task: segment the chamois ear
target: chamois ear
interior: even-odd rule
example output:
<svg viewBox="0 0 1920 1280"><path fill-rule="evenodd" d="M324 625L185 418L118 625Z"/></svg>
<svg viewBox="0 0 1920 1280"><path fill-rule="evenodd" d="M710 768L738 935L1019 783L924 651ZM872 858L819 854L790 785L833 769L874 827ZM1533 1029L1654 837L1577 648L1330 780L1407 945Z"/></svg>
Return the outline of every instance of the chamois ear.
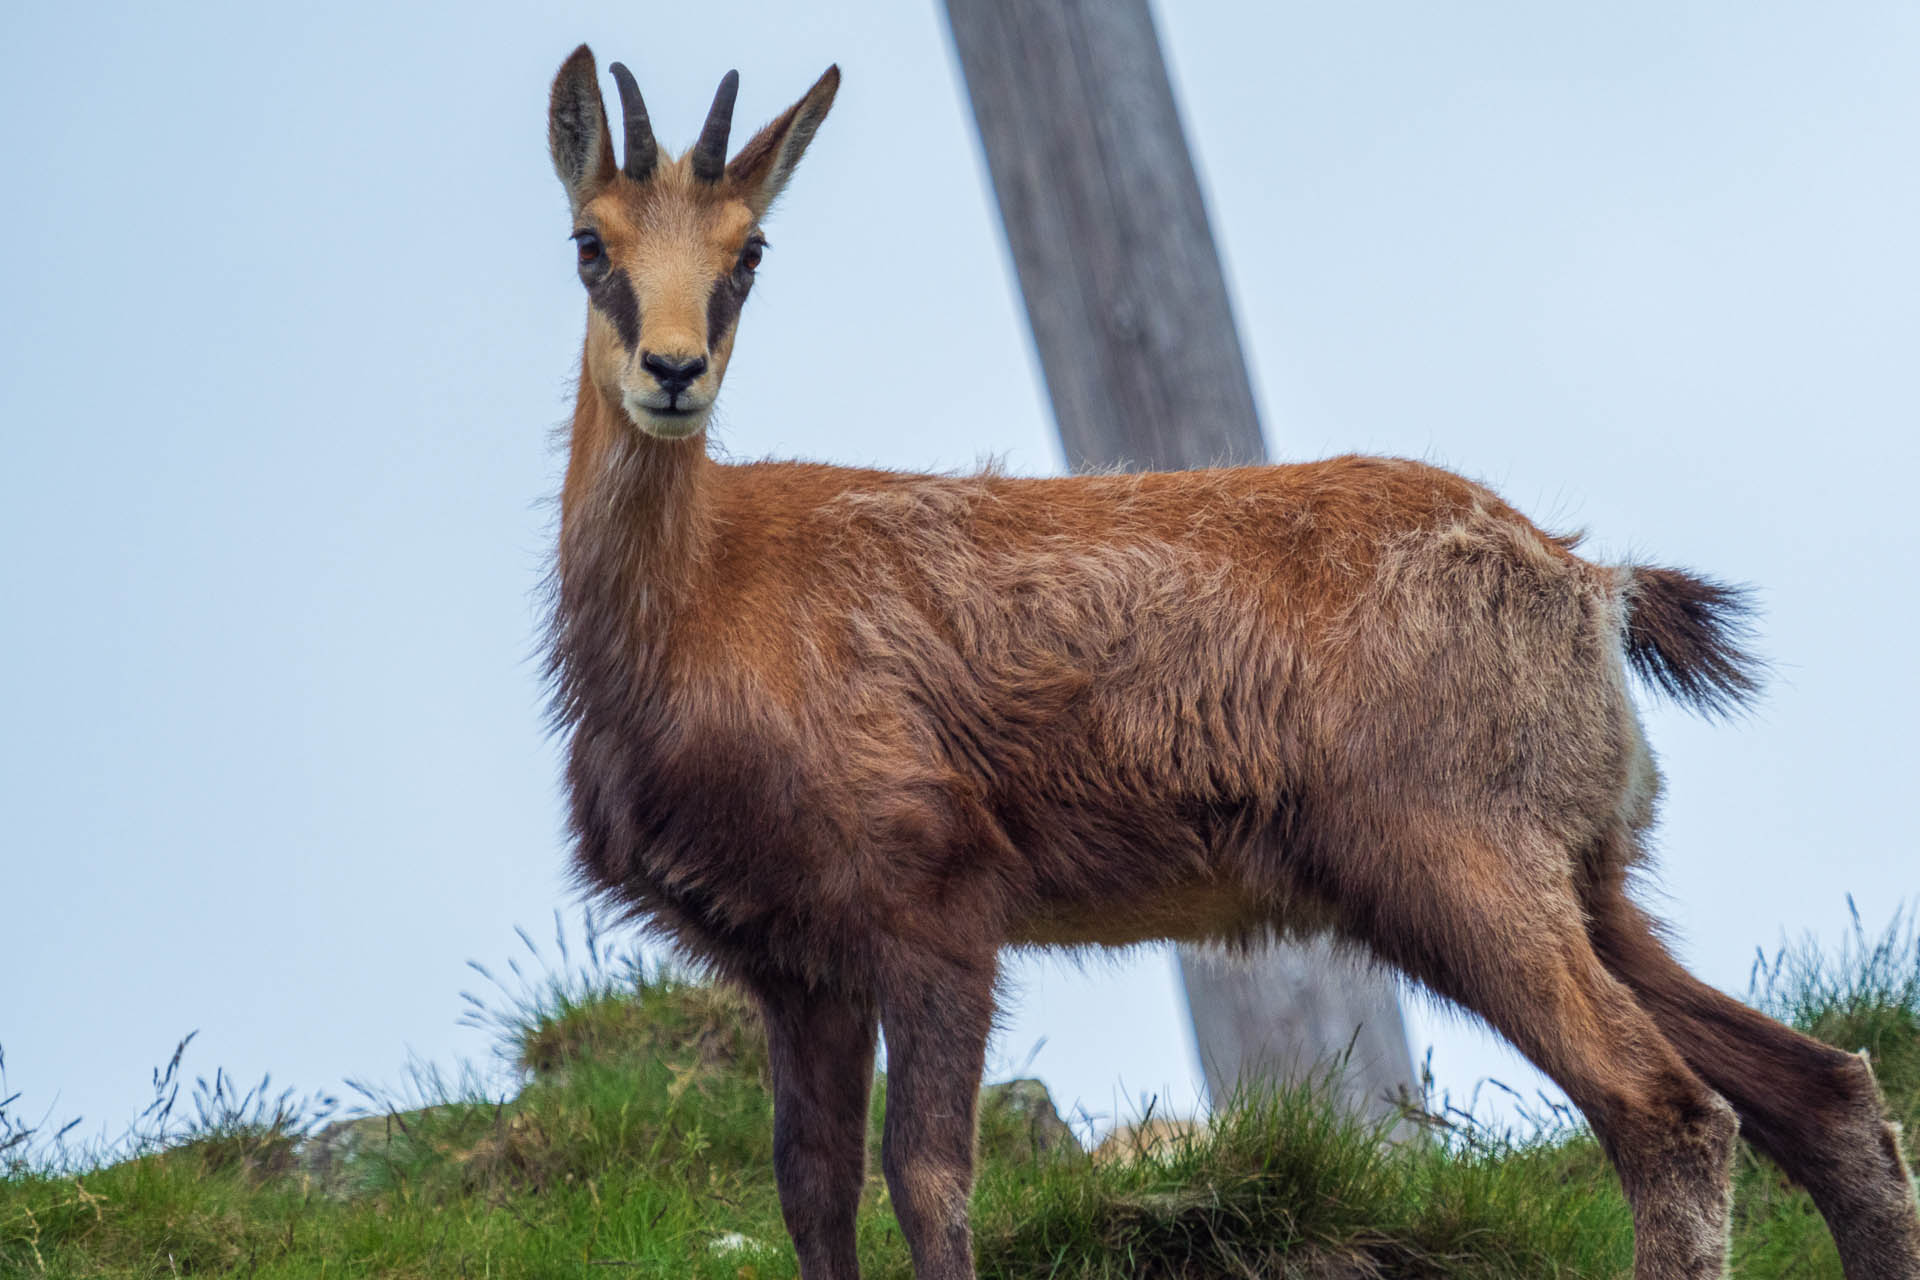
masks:
<svg viewBox="0 0 1920 1280"><path fill-rule="evenodd" d="M589 47L582 43L562 65L553 84L550 97L549 144L555 170L567 192L572 212L576 213L612 179L617 171L608 120L598 84L596 63Z"/></svg>
<svg viewBox="0 0 1920 1280"><path fill-rule="evenodd" d="M763 216L783 190L834 100L841 77L837 65L830 66L803 98L754 136L726 168L726 175L758 217Z"/></svg>

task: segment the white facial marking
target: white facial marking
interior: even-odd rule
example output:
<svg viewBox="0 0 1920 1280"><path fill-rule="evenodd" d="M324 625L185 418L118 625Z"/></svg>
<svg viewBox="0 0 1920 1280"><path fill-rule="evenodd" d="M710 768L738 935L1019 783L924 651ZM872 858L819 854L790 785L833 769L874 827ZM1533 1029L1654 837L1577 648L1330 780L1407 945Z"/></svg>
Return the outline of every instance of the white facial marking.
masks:
<svg viewBox="0 0 1920 1280"><path fill-rule="evenodd" d="M704 429L710 415L712 401L708 400L695 407L685 405L687 398L684 392L681 398L683 411L675 413L661 413L666 398L662 395L638 396L626 390L622 397L623 408L634 425L646 434L669 440L686 438ZM663 402L657 406L647 402L656 399Z"/></svg>

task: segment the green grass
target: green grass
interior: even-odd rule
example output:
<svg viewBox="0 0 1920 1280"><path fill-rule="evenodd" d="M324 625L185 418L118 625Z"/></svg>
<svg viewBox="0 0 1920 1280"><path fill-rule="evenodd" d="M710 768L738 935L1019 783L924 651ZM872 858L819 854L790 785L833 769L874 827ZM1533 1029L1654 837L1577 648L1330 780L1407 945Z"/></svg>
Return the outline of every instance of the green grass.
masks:
<svg viewBox="0 0 1920 1280"><path fill-rule="evenodd" d="M796 1274L771 1179L771 1112L764 1045L750 1009L730 993L604 955L590 933L586 961L523 975L471 1006L524 1084L513 1097L488 1099L478 1082L419 1078L406 1105L373 1092L330 1164L317 1163L305 1135L338 1109L333 1099L237 1088L224 1074L182 1089L182 1050L154 1077L155 1102L116 1144L76 1149L22 1121L15 1099L0 1100L0 1276L518 1277L661 1276L764 1280ZM1329 1108L1323 1082L1244 1100L1206 1132L1173 1141L1130 1163L1096 1163L1074 1148L1036 1142L1031 1116L1000 1094L985 1106L974 1218L980 1270L987 1277L1465 1277L1617 1277L1631 1269L1631 1219L1603 1157L1586 1131L1560 1120L1500 1134L1452 1113L1427 1118L1422 1137L1394 1145ZM1875 942L1858 935L1837 954L1798 945L1756 965L1753 999L1831 1044L1871 1052L1890 1106L1911 1135L1920 1131L1920 951L1913 929L1898 928ZM1824 1225L1772 1167L1744 1153L1738 1169L1736 1271L1744 1277L1840 1277ZM910 1277L907 1255L877 1173L868 1186L859 1227L869 1277ZM884 1106L884 1081L873 1103L874 1135Z"/></svg>

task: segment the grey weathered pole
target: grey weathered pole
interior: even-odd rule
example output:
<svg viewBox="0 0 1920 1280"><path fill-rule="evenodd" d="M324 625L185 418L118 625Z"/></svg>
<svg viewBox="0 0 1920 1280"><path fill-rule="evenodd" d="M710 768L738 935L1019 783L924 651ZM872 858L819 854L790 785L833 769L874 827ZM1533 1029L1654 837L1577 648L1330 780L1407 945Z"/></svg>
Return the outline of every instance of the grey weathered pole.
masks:
<svg viewBox="0 0 1920 1280"><path fill-rule="evenodd" d="M1146 0L946 0L947 13L1068 461L1073 468L1177 469L1265 459L1262 433L1208 220ZM1206 951L1182 948L1181 966L1210 1098L1224 1100L1238 1081L1288 1075L1346 1057L1348 1098L1369 1114L1387 1114L1385 1099L1412 1087L1410 1058L1395 993L1381 978L1343 962L1319 945L1277 947L1248 961L1227 961Z"/></svg>

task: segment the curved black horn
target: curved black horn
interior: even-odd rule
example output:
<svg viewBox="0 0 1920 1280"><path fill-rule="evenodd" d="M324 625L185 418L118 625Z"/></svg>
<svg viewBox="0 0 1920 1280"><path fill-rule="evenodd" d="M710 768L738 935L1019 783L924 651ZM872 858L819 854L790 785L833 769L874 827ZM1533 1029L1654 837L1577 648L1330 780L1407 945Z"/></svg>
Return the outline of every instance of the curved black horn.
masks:
<svg viewBox="0 0 1920 1280"><path fill-rule="evenodd" d="M692 152L691 165L694 176L705 183L718 182L726 166L728 141L739 78L737 71L730 70L721 80L703 130Z"/></svg>
<svg viewBox="0 0 1920 1280"><path fill-rule="evenodd" d="M618 88L624 116L625 154L624 173L635 181L645 180L654 169L657 157L657 147L646 108L634 77L624 63L614 62L609 67Z"/></svg>

